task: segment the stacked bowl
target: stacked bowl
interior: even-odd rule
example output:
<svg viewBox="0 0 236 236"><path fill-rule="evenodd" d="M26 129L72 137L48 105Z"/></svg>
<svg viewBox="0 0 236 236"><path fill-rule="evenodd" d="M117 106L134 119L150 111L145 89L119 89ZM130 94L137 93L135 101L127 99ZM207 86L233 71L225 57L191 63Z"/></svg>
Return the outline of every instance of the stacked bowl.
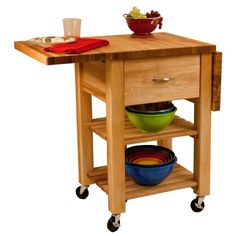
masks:
<svg viewBox="0 0 236 236"><path fill-rule="evenodd" d="M172 121L176 112L177 108L171 102L167 101L168 102L148 103L150 104L133 105L125 107L128 118L132 124L141 130L145 132L156 132L160 131L170 124Z"/></svg>
<svg viewBox="0 0 236 236"><path fill-rule="evenodd" d="M176 163L177 159L173 151L167 148L161 146L149 145L140 145L138 146L133 146L126 149L125 156L125 165L126 175L133 179L137 184L150 186L158 184L168 176L171 172L175 163Z"/></svg>

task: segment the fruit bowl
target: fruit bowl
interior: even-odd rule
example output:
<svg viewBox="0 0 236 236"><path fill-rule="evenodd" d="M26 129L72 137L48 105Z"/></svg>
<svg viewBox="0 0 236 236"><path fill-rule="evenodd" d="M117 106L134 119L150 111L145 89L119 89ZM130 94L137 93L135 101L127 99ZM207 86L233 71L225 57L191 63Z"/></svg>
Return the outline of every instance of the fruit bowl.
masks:
<svg viewBox="0 0 236 236"><path fill-rule="evenodd" d="M128 14L125 14L123 15L126 20L128 26L130 30L134 32L135 35L148 35L155 30L160 23L161 23L162 19L162 17L141 18L133 18L128 16Z"/></svg>
<svg viewBox="0 0 236 236"><path fill-rule="evenodd" d="M127 149L125 154L126 160L125 165L126 175L133 179L137 184L150 186L158 184L166 178L171 172L177 160L177 159L173 151L164 147L151 145L142 145L138 146L134 146ZM152 153L153 159L157 158L157 160L161 156L164 163L156 164L158 163L153 164L150 161L150 153ZM145 157L147 160L147 162L144 162ZM132 158L136 155L136 159ZM137 161L139 158L140 162Z"/></svg>
<svg viewBox="0 0 236 236"><path fill-rule="evenodd" d="M130 30L134 32L134 35L148 35L155 30L158 25L160 30L162 26L162 22L163 18L158 11L151 10L151 11L144 14L136 7L133 7L129 14L123 14L124 18L125 18L129 28L130 28Z"/></svg>

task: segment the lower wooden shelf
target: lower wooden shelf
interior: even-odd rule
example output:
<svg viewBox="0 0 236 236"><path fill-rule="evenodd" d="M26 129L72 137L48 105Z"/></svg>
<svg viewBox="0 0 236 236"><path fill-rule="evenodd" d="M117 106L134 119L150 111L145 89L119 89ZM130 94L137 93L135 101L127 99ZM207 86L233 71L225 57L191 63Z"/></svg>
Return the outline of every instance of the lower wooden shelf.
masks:
<svg viewBox="0 0 236 236"><path fill-rule="evenodd" d="M183 188L192 187L194 187L198 185L197 181L194 180L192 172L191 172L182 166L178 164L176 164L171 173L164 181L157 185L153 186L142 186L137 184L132 180L130 178L126 177L126 200L131 199L149 195L175 190ZM102 166L104 167L99 167L95 168L92 172L88 173L88 175L102 190L108 194L108 189L107 170L107 166Z"/></svg>

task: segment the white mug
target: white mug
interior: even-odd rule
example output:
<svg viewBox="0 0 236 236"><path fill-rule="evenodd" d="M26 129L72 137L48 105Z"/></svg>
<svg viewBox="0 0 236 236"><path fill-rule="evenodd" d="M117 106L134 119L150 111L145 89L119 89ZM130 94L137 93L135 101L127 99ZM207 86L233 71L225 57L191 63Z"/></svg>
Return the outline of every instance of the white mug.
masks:
<svg viewBox="0 0 236 236"><path fill-rule="evenodd" d="M77 18L64 18L63 20L64 36L73 36L80 37L81 21L81 19Z"/></svg>

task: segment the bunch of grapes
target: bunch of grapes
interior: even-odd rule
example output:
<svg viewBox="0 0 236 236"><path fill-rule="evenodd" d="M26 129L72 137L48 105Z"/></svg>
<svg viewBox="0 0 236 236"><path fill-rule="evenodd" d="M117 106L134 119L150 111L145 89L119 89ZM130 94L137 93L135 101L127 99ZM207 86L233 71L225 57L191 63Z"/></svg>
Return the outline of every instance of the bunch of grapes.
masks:
<svg viewBox="0 0 236 236"><path fill-rule="evenodd" d="M157 11L151 10L150 14L148 11L146 14L146 15L148 18L159 17L161 16L159 12Z"/></svg>
<svg viewBox="0 0 236 236"><path fill-rule="evenodd" d="M159 26L159 29L163 28L162 27L163 16L162 18L161 15L158 11L151 10L149 14L149 12L146 13L147 18L150 18L159 17L159 24L158 22Z"/></svg>
<svg viewBox="0 0 236 236"><path fill-rule="evenodd" d="M129 12L128 17L134 18L137 19L143 19L147 18L147 16L139 11L141 10L136 7L133 7L131 11Z"/></svg>

